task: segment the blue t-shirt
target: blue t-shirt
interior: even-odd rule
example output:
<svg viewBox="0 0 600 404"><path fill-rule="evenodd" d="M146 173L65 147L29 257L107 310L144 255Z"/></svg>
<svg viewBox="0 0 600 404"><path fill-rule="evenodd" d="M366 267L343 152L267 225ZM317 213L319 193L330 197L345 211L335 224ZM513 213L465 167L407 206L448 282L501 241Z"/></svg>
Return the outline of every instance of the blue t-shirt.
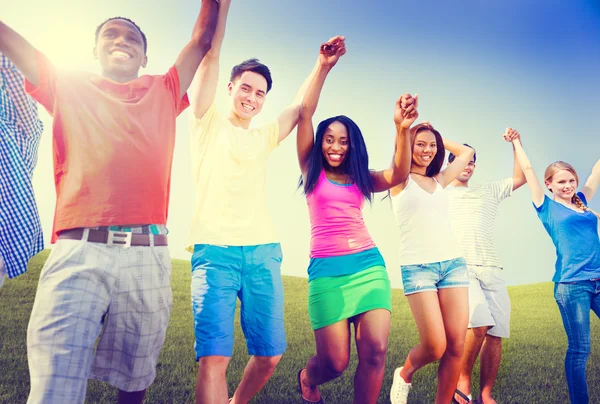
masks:
<svg viewBox="0 0 600 404"><path fill-rule="evenodd" d="M600 239L598 233L598 218L590 211L579 213L545 196L542 206L536 208L537 214L556 247L557 259L555 266L555 273L552 279L553 282L570 282L600 278ZM577 194L587 207L587 201L583 193Z"/></svg>

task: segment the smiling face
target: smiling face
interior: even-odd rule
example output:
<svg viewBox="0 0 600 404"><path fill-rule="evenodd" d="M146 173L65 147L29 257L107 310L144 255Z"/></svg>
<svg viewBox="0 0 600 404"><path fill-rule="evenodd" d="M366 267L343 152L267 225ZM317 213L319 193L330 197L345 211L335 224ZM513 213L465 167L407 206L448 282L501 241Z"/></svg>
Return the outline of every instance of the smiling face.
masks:
<svg viewBox="0 0 600 404"><path fill-rule="evenodd" d="M323 134L322 149L322 154L326 161L333 169L341 166L345 160L349 150L350 143L348 131L345 125L338 121L333 121L328 127Z"/></svg>
<svg viewBox="0 0 600 404"><path fill-rule="evenodd" d="M94 54L98 58L101 65L104 76L112 79L118 82L124 82L129 81L138 77L140 67L145 67L147 62L144 47L144 40L141 33L137 27L128 21L120 19L115 19L107 22L102 26L99 32Z"/></svg>
<svg viewBox="0 0 600 404"><path fill-rule="evenodd" d="M437 153L437 142L435 134L430 130L426 129L418 132L415 138L412 157L414 164L421 167L428 167L431 163Z"/></svg>
<svg viewBox="0 0 600 404"><path fill-rule="evenodd" d="M560 198L562 200L570 202L575 194L578 184L576 176L568 170L564 169L560 169L553 174L551 178L545 180L545 186L553 193L556 198Z"/></svg>
<svg viewBox="0 0 600 404"><path fill-rule="evenodd" d="M267 92L267 80L261 75L251 71L244 71L238 79L228 84L229 94L232 98L232 109L239 118L245 120L250 120L261 111L265 101Z"/></svg>
<svg viewBox="0 0 600 404"><path fill-rule="evenodd" d="M469 181L473 174L476 166L475 162L472 158L471 160L459 175L457 178L458 181L465 183Z"/></svg>

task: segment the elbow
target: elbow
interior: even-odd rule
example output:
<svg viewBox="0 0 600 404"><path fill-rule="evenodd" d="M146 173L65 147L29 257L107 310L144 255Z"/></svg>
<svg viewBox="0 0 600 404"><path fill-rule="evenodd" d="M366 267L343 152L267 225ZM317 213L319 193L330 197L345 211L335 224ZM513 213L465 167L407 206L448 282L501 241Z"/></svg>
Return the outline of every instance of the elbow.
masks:
<svg viewBox="0 0 600 404"><path fill-rule="evenodd" d="M406 167L401 167L395 166L392 172L392 180L391 178L392 187L394 187L403 183L407 181L410 171L410 166Z"/></svg>
<svg viewBox="0 0 600 404"><path fill-rule="evenodd" d="M193 35L192 40L193 46L200 51L205 54L209 53L211 49L212 39L212 35L209 35L206 31L198 34Z"/></svg>
<svg viewBox="0 0 600 404"><path fill-rule="evenodd" d="M314 109L309 107L303 103L302 104L297 106L297 113L299 118L302 119L311 119L314 114Z"/></svg>

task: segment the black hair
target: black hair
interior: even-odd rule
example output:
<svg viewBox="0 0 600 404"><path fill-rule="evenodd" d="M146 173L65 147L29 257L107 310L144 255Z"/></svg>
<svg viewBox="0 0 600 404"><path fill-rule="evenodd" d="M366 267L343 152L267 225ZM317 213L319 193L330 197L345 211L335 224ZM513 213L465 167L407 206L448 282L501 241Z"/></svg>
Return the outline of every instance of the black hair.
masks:
<svg viewBox="0 0 600 404"><path fill-rule="evenodd" d="M267 83L267 94L272 87L272 80L271 73L268 67L260 62L255 58L251 59L248 59L233 67L231 72L230 81L232 82L241 76L244 72L248 71L256 73L264 77Z"/></svg>
<svg viewBox="0 0 600 404"><path fill-rule="evenodd" d="M430 131L434 134L436 141L436 146L437 150L435 155L431 163L427 166L425 175L429 177L433 177L440 172L444 162L445 158L445 150L443 142L441 135L432 125L426 122L413 126L410 131L411 149L411 156L414 151L414 146L417 135L421 132L426 130Z"/></svg>
<svg viewBox="0 0 600 404"><path fill-rule="evenodd" d="M306 176L306 183L300 176L299 187L303 185L303 190L306 195L313 191L323 168L329 165L324 156L323 157L322 145L324 134L328 127L335 121L339 122L345 126L349 136L349 144L348 153L340 168L346 173L357 186L366 199L370 202L374 191L374 185L368 165L368 154L362 133L356 123L348 117L343 115L340 115L323 120L317 127L314 144L309 156L308 163L308 168Z"/></svg>
<svg viewBox="0 0 600 404"><path fill-rule="evenodd" d="M132 24L138 30L142 37L143 41L144 53L146 53L147 49L147 39L144 33L141 29L135 22L128 18L124 17L116 16L118 17L112 17L108 19L103 22L96 28L95 37L95 42L97 43L101 29L107 23L114 20L123 20L128 22Z"/></svg>
<svg viewBox="0 0 600 404"><path fill-rule="evenodd" d="M448 160L449 163L452 163L454 160L456 156L452 153L449 153ZM473 160L473 162L476 162L476 153L474 153ZM462 144L473 149L473 147L466 143Z"/></svg>

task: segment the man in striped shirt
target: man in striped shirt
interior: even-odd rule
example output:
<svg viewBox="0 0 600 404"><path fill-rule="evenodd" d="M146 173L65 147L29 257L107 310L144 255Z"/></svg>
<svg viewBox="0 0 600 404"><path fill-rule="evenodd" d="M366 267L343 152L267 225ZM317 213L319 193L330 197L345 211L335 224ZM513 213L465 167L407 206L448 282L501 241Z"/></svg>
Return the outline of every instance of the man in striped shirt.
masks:
<svg viewBox="0 0 600 404"><path fill-rule="evenodd" d="M459 239L469 272L469 303L470 311L469 328L464 349L461 373L454 402L467 403L471 398L471 373L477 357L481 351L480 370L480 392L478 403L496 403L491 395L498 371L501 357L502 338L509 338L510 308L510 301L493 238L493 231L499 203L509 196L527 181L515 157L513 176L503 180L485 183L474 187L469 187L469 181L475 171L476 154L472 160L453 183L447 188L449 200L449 216L454 232ZM514 129L508 128L506 133L519 135ZM455 156L450 153L449 162L453 161Z"/></svg>
<svg viewBox="0 0 600 404"><path fill-rule="evenodd" d="M43 131L43 125L38 116L37 105L25 92L23 78L7 57L0 53L0 209L0 287L6 278L13 278L24 273L27 269L28 260L44 248L43 236L31 181L37 158L37 154L40 138Z"/></svg>

